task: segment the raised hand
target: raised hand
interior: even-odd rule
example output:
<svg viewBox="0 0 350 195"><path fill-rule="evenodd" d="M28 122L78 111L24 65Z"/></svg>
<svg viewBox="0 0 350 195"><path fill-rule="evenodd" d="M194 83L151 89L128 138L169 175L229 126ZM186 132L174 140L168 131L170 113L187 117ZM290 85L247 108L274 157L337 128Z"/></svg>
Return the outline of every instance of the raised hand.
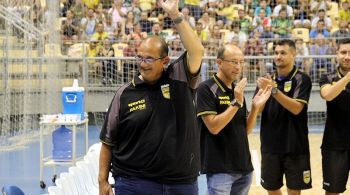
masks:
<svg viewBox="0 0 350 195"><path fill-rule="evenodd" d="M263 106L269 98L271 94L272 87L273 86L269 85L264 89L260 88L258 92L254 97L252 101L253 105L254 106L258 109L262 107L260 106Z"/></svg>
<svg viewBox="0 0 350 195"><path fill-rule="evenodd" d="M274 83L270 76L268 75L265 77L259 77L257 80L257 84L260 90L261 89L266 89L268 85L273 86L274 84Z"/></svg>
<svg viewBox="0 0 350 195"><path fill-rule="evenodd" d="M244 90L247 83L247 79L245 78L244 78L238 82L234 89L234 96L237 101L241 103L243 103L244 98L243 94L244 96Z"/></svg>
<svg viewBox="0 0 350 195"><path fill-rule="evenodd" d="M179 0L159 0L158 3L169 16L172 19L174 19L179 16Z"/></svg>

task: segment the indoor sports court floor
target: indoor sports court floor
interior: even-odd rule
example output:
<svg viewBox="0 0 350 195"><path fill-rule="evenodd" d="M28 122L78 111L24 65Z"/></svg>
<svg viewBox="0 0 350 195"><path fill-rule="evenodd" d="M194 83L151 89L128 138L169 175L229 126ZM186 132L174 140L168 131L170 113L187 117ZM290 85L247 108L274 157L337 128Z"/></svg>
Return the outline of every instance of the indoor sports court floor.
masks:
<svg viewBox="0 0 350 195"><path fill-rule="evenodd" d="M24 191L26 195L38 195L46 193L48 192L46 190L42 190L39 186L39 142L38 140L22 148L11 151L0 151L0 187L7 185L17 185ZM322 179L321 158L320 147L322 139L322 131L312 131L309 135L311 158L313 188L309 190L303 191L302 195L319 195L324 194L322 187ZM260 142L258 133L253 133L249 138L252 159L255 169L253 181L249 195L263 195L267 194L259 184L260 166ZM89 126L89 146L97 142L98 142L98 130L96 126ZM51 167L46 167L44 170L44 180L47 185L48 186L52 185L51 179L53 174ZM206 195L206 180L204 175L199 177L199 195ZM78 154L83 152L84 138L83 131L77 132ZM46 136L45 147L45 153L50 152L51 138L50 136ZM66 171L67 169L63 167L57 169L58 171ZM287 194L285 186L282 188L283 194ZM350 194L350 190L343 194ZM349 183L346 189L350 189Z"/></svg>
<svg viewBox="0 0 350 195"><path fill-rule="evenodd" d="M322 163L321 152L320 148L322 141L322 136L323 136L322 132L318 132L314 133L313 132L309 134L310 151L311 159L312 184L312 189L303 191L301 195L320 195L324 194L324 190L322 188ZM259 134L252 134L249 138L250 146L252 157L253 164L256 166L256 163L259 163L258 166L260 166L260 142ZM257 182L256 178L253 178L253 183L249 195L263 195L267 194L263 189ZM350 185L348 181L347 186L348 191L345 191L344 195L350 195ZM254 153L257 153L259 160L258 162L256 161L254 159ZM283 194L287 194L285 185L282 189ZM254 176L256 176L257 172L256 170Z"/></svg>

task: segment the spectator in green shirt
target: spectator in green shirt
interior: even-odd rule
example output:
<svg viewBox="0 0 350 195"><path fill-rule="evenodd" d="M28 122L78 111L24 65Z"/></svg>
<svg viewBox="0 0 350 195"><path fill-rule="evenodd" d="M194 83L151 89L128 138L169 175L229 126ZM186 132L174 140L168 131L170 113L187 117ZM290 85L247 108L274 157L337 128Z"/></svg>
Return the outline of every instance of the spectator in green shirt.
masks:
<svg viewBox="0 0 350 195"><path fill-rule="evenodd" d="M272 31L274 34L276 39L277 38L286 38L290 37L290 33L293 27L292 21L287 17L287 13L286 9L281 9L277 18L272 21Z"/></svg>

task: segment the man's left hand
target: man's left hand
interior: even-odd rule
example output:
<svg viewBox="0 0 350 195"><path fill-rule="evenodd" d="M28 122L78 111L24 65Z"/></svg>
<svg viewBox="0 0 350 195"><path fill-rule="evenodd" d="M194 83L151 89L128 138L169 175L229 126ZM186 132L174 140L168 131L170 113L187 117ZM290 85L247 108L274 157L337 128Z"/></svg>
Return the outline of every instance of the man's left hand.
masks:
<svg viewBox="0 0 350 195"><path fill-rule="evenodd" d="M266 103L266 102L269 98L271 94L272 86L270 85L268 86L264 89L260 88L258 92L254 97L252 102L254 107L258 108L258 109Z"/></svg>

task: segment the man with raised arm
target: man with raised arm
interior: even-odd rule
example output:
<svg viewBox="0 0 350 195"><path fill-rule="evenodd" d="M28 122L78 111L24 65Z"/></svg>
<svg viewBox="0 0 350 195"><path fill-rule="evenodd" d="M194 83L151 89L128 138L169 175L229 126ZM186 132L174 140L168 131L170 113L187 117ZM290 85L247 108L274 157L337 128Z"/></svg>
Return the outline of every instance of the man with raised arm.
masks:
<svg viewBox="0 0 350 195"><path fill-rule="evenodd" d="M139 66L140 75L134 77L132 81L124 85L117 90L108 110L104 124L101 131L100 138L103 144L101 149L99 169L99 185L100 195L111 194L113 190L108 183L108 174L111 169L115 182L115 193L124 195L133 194L172 194L189 195L198 194L197 178L199 170L199 134L193 102L194 96L194 91L197 87L198 76L204 49L199 39L189 25L182 17L178 10L178 0L161 0L159 4L172 20L179 34L186 51L176 60L168 64L170 60L168 56L168 46L162 38L157 36L149 37L142 41L138 49L136 59Z"/></svg>

